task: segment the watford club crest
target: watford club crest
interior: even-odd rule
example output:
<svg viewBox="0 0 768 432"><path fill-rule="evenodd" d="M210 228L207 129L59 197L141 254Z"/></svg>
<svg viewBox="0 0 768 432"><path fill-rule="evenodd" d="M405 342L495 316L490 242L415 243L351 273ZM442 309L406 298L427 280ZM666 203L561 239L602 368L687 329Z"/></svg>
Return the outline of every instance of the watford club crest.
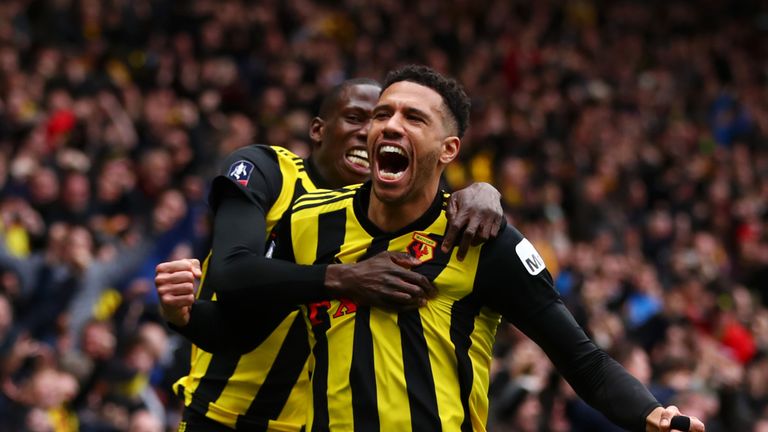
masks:
<svg viewBox="0 0 768 432"><path fill-rule="evenodd" d="M413 233L413 240L407 247L407 253L423 262L426 262L432 260L435 254L434 250L437 245L437 242L423 234L417 233Z"/></svg>

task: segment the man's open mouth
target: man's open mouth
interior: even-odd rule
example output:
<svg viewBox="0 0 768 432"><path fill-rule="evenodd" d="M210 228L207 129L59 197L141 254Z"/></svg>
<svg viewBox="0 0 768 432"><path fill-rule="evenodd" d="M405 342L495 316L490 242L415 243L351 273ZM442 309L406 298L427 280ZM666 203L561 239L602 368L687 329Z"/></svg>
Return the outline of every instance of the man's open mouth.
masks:
<svg viewBox="0 0 768 432"><path fill-rule="evenodd" d="M362 149L351 149L345 156L348 161L353 164L368 169L370 165L367 151Z"/></svg>
<svg viewBox="0 0 768 432"><path fill-rule="evenodd" d="M377 154L377 163L379 176L385 180L397 180L404 175L409 165L409 158L403 149L399 147L391 145L383 145L379 147Z"/></svg>

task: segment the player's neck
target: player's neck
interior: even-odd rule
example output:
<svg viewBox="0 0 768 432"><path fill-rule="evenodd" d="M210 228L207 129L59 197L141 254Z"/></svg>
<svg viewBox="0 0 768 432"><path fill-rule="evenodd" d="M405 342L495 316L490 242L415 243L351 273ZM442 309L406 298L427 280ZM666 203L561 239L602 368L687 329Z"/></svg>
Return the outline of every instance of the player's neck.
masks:
<svg viewBox="0 0 768 432"><path fill-rule="evenodd" d="M329 180L329 173L316 163L311 156L304 160L304 165L310 179L317 188L326 189L336 189L345 186L344 184L339 185Z"/></svg>
<svg viewBox="0 0 768 432"><path fill-rule="evenodd" d="M380 201L377 197L375 191L371 190L367 215L370 221L380 229L385 232L395 232L407 226L418 219L428 211L435 199L440 182L436 182L432 185L429 185L413 193L406 199L401 202L393 203Z"/></svg>

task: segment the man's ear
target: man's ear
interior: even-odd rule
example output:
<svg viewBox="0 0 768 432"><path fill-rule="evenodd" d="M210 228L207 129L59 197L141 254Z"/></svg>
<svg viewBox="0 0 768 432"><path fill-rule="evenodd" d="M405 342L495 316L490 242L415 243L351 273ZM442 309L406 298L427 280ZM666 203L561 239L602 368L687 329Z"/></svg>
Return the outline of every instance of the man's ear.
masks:
<svg viewBox="0 0 768 432"><path fill-rule="evenodd" d="M460 138L456 136L449 136L443 140L442 147L442 151L440 157L440 162L444 164L448 164L454 160L458 155L460 150L461 144Z"/></svg>
<svg viewBox="0 0 768 432"><path fill-rule="evenodd" d="M314 117L311 122L309 130L309 136L314 146L319 146L322 141L322 137L325 124L323 119L319 117Z"/></svg>

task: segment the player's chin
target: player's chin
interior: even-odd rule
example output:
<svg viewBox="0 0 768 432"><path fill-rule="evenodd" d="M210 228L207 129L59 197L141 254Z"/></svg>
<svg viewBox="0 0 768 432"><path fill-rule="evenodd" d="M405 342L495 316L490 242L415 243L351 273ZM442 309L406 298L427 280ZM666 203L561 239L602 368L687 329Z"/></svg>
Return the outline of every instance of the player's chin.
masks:
<svg viewBox="0 0 768 432"><path fill-rule="evenodd" d="M392 205L400 203L402 201L405 194L400 191L396 191L388 190L385 188L378 188L376 184L374 184L373 188L373 192L380 202Z"/></svg>
<svg viewBox="0 0 768 432"><path fill-rule="evenodd" d="M343 172L349 184L361 183L369 179L371 174L370 163L367 157L367 152L356 148L349 151L342 159L341 169Z"/></svg>
<svg viewBox="0 0 768 432"><path fill-rule="evenodd" d="M343 173L344 179L346 185L350 185L363 183L369 180L371 173L370 169L366 167L358 166L353 167L345 166L345 169L343 169Z"/></svg>
<svg viewBox="0 0 768 432"><path fill-rule="evenodd" d="M402 200L406 196L411 185L411 175L410 170L402 171L399 176L394 177L385 173L382 177L382 173L376 170L373 175L373 185L377 198L383 202L392 203L396 203Z"/></svg>

